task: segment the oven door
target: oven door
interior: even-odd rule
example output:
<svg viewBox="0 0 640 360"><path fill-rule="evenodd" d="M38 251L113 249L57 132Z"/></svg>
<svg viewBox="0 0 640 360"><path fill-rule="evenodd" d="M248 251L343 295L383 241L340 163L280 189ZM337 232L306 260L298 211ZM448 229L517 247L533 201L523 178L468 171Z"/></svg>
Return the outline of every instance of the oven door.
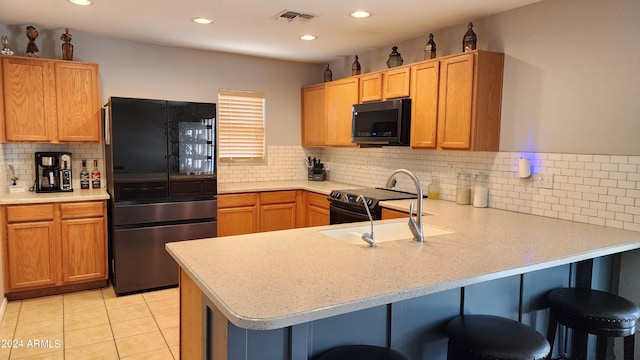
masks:
<svg viewBox="0 0 640 360"><path fill-rule="evenodd" d="M330 204L330 224L336 224L369 221L369 217L368 216L365 208L361 205L349 204L332 201ZM380 220L380 215L378 211L372 211L371 214L374 220Z"/></svg>

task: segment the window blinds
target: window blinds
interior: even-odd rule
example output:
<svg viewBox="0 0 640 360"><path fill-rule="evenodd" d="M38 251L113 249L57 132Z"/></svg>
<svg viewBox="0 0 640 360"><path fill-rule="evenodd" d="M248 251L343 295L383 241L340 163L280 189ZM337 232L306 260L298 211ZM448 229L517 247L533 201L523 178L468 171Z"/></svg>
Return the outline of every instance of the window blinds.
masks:
<svg viewBox="0 0 640 360"><path fill-rule="evenodd" d="M218 100L219 154L220 161L253 161L260 162L264 161L265 145L265 97L263 93L224 90L219 92Z"/></svg>

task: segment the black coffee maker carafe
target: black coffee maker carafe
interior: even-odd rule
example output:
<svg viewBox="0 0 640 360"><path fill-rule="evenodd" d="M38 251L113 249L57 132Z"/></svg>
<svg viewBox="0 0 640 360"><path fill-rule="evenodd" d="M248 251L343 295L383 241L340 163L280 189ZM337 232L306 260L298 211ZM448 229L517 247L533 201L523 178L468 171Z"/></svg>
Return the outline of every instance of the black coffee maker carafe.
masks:
<svg viewBox="0 0 640 360"><path fill-rule="evenodd" d="M36 174L35 188L36 192L40 193L45 192L60 192L73 191L72 185L71 162L71 153L67 152L35 152L35 176Z"/></svg>

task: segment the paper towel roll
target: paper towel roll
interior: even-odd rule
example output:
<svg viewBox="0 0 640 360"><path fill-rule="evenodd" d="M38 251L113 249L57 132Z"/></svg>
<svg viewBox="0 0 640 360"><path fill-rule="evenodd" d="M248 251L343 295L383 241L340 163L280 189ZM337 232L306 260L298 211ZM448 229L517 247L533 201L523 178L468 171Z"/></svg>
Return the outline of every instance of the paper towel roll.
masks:
<svg viewBox="0 0 640 360"><path fill-rule="evenodd" d="M530 162L528 159L520 157L518 165L519 178L528 178L531 174Z"/></svg>

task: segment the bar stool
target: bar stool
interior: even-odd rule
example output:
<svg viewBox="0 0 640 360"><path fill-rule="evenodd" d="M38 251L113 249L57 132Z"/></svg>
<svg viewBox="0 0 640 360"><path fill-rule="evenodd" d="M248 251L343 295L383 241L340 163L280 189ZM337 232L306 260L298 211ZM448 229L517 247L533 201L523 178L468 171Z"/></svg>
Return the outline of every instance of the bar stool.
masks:
<svg viewBox="0 0 640 360"><path fill-rule="evenodd" d="M597 335L596 350L596 360L604 360L606 356L608 337L624 337L624 360L634 360L634 340L637 321L640 315L640 309L629 300L613 294L597 290L578 288L561 288L552 290L546 295L550 309L550 314L547 334L547 338L553 348L556 329L558 323L575 330L584 347L587 333ZM579 350L578 342L573 342Z"/></svg>
<svg viewBox="0 0 640 360"><path fill-rule="evenodd" d="M551 348L544 336L532 328L517 321L492 315L463 315L455 318L448 323L446 331L449 338L447 360L536 360L545 359L550 356Z"/></svg>
<svg viewBox="0 0 640 360"><path fill-rule="evenodd" d="M317 357L316 360L410 360L409 358L394 350L376 346L362 345L348 345L346 346L342 346L331 349Z"/></svg>

